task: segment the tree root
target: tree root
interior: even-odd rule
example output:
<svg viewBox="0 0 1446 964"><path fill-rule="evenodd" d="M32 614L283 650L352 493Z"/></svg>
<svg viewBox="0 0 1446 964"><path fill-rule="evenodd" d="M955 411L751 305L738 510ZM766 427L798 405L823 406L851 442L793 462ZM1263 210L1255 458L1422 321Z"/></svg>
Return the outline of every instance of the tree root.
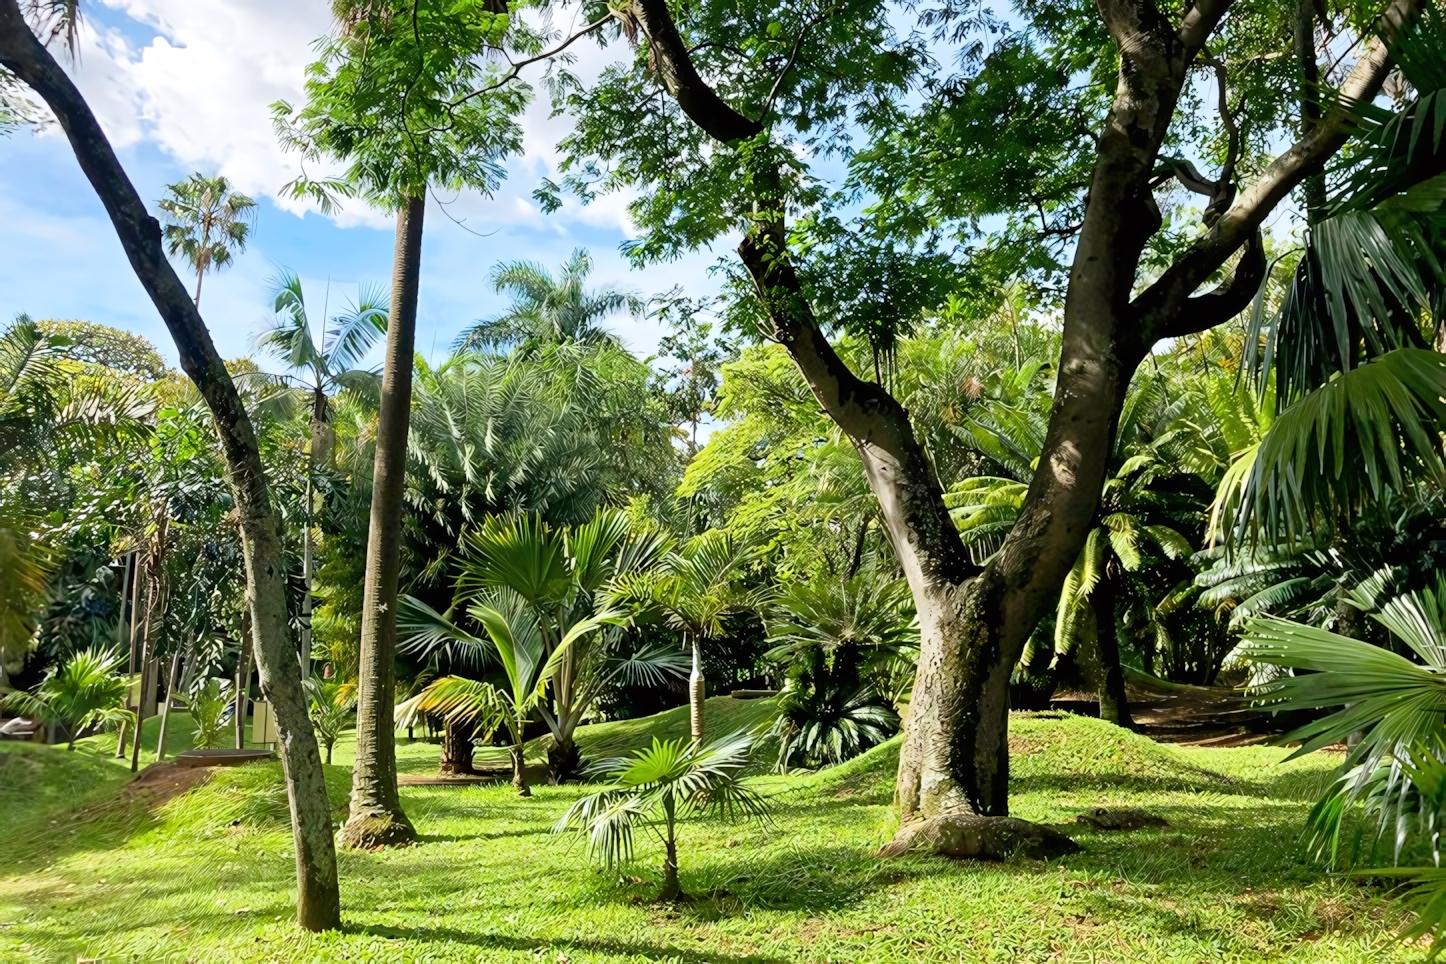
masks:
<svg viewBox="0 0 1446 964"><path fill-rule="evenodd" d="M1097 808L1089 812L1079 815L1075 818L1074 823L1085 825L1097 830L1128 831L1147 828L1162 828L1170 826L1165 819L1147 811L1135 809L1117 809Z"/></svg>
<svg viewBox="0 0 1446 964"><path fill-rule="evenodd" d="M1049 827L1010 817L983 817L966 811L940 815L902 827L892 841L878 851L877 856L889 858L912 852L926 852L959 859L1005 860L1015 856L1042 859L1078 852L1081 848L1072 839Z"/></svg>
<svg viewBox="0 0 1446 964"><path fill-rule="evenodd" d="M354 815L348 820L339 833L341 845L354 849L374 850L392 846L406 846L414 842L416 837L415 829L403 814L379 813Z"/></svg>

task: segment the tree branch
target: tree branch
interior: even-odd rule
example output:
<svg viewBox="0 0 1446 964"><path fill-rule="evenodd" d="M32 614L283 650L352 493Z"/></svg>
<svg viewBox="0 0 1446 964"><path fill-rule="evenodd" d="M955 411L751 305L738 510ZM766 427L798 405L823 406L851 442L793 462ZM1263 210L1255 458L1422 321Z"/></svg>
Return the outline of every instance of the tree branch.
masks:
<svg viewBox="0 0 1446 964"><path fill-rule="evenodd" d="M639 27L649 42L651 60L665 87L688 117L711 137L722 143L754 137L764 129L759 122L746 117L727 104L700 76L666 7L666 0L633 0L619 15L624 21L624 28Z"/></svg>
<svg viewBox="0 0 1446 964"><path fill-rule="evenodd" d="M1205 331L1225 322L1246 309L1256 295L1265 277L1266 261L1262 234L1258 230L1247 244L1238 263L1228 279L1209 292L1188 299L1167 324L1162 325L1156 334L1156 338L1172 338Z"/></svg>
<svg viewBox="0 0 1446 964"><path fill-rule="evenodd" d="M1266 218L1294 187L1328 160L1347 140L1354 126L1352 106L1374 99L1390 70L1389 47L1400 27L1418 10L1418 0L1394 0L1380 18L1380 35L1373 39L1343 85L1338 103L1312 131L1276 158L1250 187L1239 195L1232 206L1194 246L1133 301L1132 308L1140 322L1145 345L1165 336L1156 329L1168 327L1174 312L1181 309L1197 288L1237 250L1254 236Z"/></svg>
<svg viewBox="0 0 1446 964"><path fill-rule="evenodd" d="M1199 0L1183 19L1177 38L1188 49L1200 49L1212 34L1217 24L1230 7L1232 0Z"/></svg>

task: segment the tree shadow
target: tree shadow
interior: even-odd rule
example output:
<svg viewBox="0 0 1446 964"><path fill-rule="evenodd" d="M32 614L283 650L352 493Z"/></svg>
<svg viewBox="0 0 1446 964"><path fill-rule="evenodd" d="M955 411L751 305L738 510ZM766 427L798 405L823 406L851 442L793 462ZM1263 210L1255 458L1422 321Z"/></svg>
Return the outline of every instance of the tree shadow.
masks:
<svg viewBox="0 0 1446 964"><path fill-rule="evenodd" d="M702 951L670 945L655 945L641 942L585 938L532 939L493 934L476 934L455 929L422 927L410 928L375 925L343 925L342 933L424 942L447 942L467 945L487 951L528 951L551 960L568 951L578 951L644 960L685 964L789 964L789 959L761 954L731 955L712 950Z"/></svg>

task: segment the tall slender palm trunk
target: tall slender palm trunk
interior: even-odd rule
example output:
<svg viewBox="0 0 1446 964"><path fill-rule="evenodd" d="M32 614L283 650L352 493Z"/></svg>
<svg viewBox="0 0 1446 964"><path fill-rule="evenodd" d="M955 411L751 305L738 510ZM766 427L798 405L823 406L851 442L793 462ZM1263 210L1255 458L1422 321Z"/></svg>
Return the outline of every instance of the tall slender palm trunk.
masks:
<svg viewBox="0 0 1446 964"><path fill-rule="evenodd" d="M398 209L387 343L377 435L363 603L356 740L350 815L341 835L347 845L368 848L410 842L416 835L400 804L397 788L394 728L395 656L400 568L402 506L410 414L416 316L425 198L411 198Z"/></svg>
<svg viewBox="0 0 1446 964"><path fill-rule="evenodd" d="M80 165L106 209L134 271L164 320L175 342L180 363L212 411L236 505L247 576L248 599L263 691L275 707L291 812L298 886L297 915L300 925L311 930L333 929L340 925L340 905L331 822L318 747L309 717L288 629L279 519L273 510L253 425L194 302L163 253L161 227L145 208L96 119L75 85L30 29L16 0L0 0L0 64L42 97L62 127Z"/></svg>
<svg viewBox="0 0 1446 964"><path fill-rule="evenodd" d="M706 684L703 668L699 635L695 632L687 634L691 644L692 668L689 680L690 714L690 733L693 744L701 744L705 734L704 719L706 692Z"/></svg>

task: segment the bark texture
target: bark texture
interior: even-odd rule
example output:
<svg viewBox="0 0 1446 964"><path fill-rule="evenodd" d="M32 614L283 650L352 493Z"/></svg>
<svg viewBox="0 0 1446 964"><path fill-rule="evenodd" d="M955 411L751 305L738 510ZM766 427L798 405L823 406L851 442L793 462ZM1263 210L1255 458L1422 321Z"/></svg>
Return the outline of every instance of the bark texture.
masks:
<svg viewBox="0 0 1446 964"><path fill-rule="evenodd" d="M362 617L355 756L350 815L341 835L347 846L370 848L412 842L416 833L401 807L397 787L394 729L395 657L400 567L402 505L410 415L416 316L425 198L413 198L398 209L387 340L376 445Z"/></svg>
<svg viewBox="0 0 1446 964"><path fill-rule="evenodd" d="M175 342L181 366L206 401L216 425L239 518L255 644L264 692L275 708L292 817L298 884L298 922L307 929L320 930L340 926L340 909L333 838L319 751L307 710L286 620L280 524L272 509L253 426L192 299L163 253L159 223L148 213L80 92L28 27L15 0L0 0L0 63L44 99L65 132L80 165L104 205L136 275L160 313Z"/></svg>

